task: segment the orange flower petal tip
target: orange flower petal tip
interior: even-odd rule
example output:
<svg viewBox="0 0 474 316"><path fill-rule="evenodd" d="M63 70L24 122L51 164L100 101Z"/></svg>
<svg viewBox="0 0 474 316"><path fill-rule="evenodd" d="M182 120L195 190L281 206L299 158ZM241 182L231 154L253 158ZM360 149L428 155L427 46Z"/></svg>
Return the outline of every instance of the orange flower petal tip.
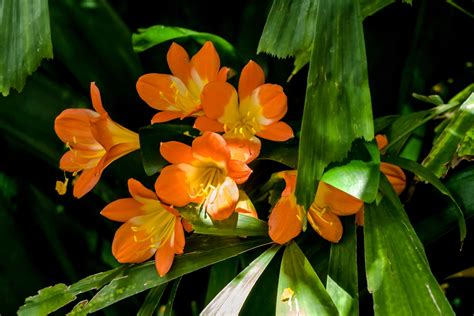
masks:
<svg viewBox="0 0 474 316"><path fill-rule="evenodd" d="M342 237L343 229L342 224L338 216L326 210L320 210L312 205L307 213L308 221L313 228L320 236L329 241L334 243L338 243Z"/></svg>

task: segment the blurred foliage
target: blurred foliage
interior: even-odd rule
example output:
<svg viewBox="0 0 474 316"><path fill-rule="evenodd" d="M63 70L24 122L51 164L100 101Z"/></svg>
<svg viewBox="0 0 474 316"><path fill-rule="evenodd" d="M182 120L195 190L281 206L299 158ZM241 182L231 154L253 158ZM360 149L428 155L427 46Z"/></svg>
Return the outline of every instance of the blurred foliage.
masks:
<svg viewBox="0 0 474 316"><path fill-rule="evenodd" d="M225 50L220 51L222 64L239 70L248 59L256 60L265 70L267 81L282 85L288 97L289 110L285 120L299 124L304 108L308 67L303 67L286 83L293 70L293 59L279 60L256 52L272 2L251 0L230 2L217 15L215 2L178 0L161 5L159 11L151 1L97 0L49 0L49 11L54 60L44 60L38 70L29 77L21 93L13 91L0 99L0 144L3 148L0 160L0 255L0 314L14 314L29 296L29 306L22 309L24 313L35 311L38 290L56 284L40 295L55 297L47 309L51 311L77 296L77 302L57 310L56 314L66 314L81 300L76 310L95 310L106 305L99 299L126 283L119 278L106 285L115 276L129 274L144 277L136 271L148 271L148 279L140 279L141 289L132 289L121 296L138 295L111 305L99 312L107 315L148 314L164 305L178 315L194 315L200 312L222 288L262 254L264 248L252 249L267 243L267 239L240 239L234 244L222 237L222 248L230 248L201 257L196 253L176 258L177 272L165 279L156 278L151 262L137 267L119 266L111 253L111 241L117 225L100 216L99 212L107 202L127 195L125 181L132 176L151 188L155 178L146 176L160 170L149 168L159 157L142 150L112 164L92 193L80 200L55 194L54 182L64 177L57 164L65 149L53 131L54 118L64 109L72 107L91 107L88 92L89 83L94 80L101 90L104 105L114 120L136 131L147 125L154 111L140 100L135 90L136 79L146 72L168 72L165 56L170 42L153 46L139 54L133 51L132 34L154 25L172 26L217 35L233 45L238 58ZM474 47L466 44L465 30L472 30L473 20L461 10L442 1L418 0L411 6L382 0L376 10L360 8L365 21L358 26L364 33L367 61L368 83L375 122L375 129L389 134L396 115L414 113L415 121L405 122L399 132L406 132L405 127L422 126L410 135L402 135L404 146L397 149L406 157L424 158L431 149L437 123L430 119L442 114L437 107L413 98L412 93L427 95L438 94L442 100L449 100L472 82ZM371 244L364 245L361 228L354 235L359 260L363 257L364 246L401 241L411 250L422 246L408 240L415 231L425 247L431 270L437 279L429 278L429 284L446 282L446 296L457 315L472 315L474 308L470 295L474 290L472 279L443 279L474 265L474 240L472 236L474 211L474 168L466 161L462 161L442 180L463 209L468 233L460 251L457 209L450 199L431 186L413 181L401 198L413 228L386 227L400 238L395 240L370 240ZM275 304L261 304L282 296L277 276L296 260L304 261L307 269L298 272L298 278L314 278L314 273L329 288L340 272L336 246L331 247L308 228L291 246L279 251L262 271L241 310L242 315L275 314ZM285 144L288 150L263 145L262 160L252 163L261 180L250 180L246 187L256 190L248 194L255 200L259 218L267 220L269 205L257 190L268 180L272 172L295 165L297 139ZM367 290L362 260L357 272L352 270L349 289L358 283L360 315L373 314L373 303L388 293L383 287L372 299ZM388 221L396 209L388 207L385 197L376 209L369 209L369 223ZM166 287L167 282L185 274L178 267L191 262L203 268ZM182 37L177 40L193 54L200 46L194 39ZM139 135L144 139L162 132L146 126ZM93 301L91 290L100 288L101 295ZM372 289L378 275L371 275L368 286ZM196 245L191 242L186 250L199 249L200 239ZM407 255L398 247L387 249L401 255ZM420 265L426 265L424 256L417 252ZM0 37L1 50L5 50L4 37ZM314 117L313 125L319 126L318 117ZM315 57L323 47L315 47ZM216 274L226 276L216 281ZM377 233L372 226L369 235ZM371 261L380 264L375 256ZM208 266L219 260L219 265Z"/></svg>

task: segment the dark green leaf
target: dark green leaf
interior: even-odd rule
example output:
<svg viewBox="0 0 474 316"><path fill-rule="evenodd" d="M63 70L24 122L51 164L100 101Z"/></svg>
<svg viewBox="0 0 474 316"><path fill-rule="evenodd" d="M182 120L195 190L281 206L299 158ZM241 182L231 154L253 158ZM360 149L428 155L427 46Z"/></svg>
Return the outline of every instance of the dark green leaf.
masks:
<svg viewBox="0 0 474 316"><path fill-rule="evenodd" d="M295 242L291 241L287 246L283 255L280 271L276 301L276 315L294 315L292 314L309 315L313 314L322 315L338 315L337 309L312 266L299 247Z"/></svg>
<svg viewBox="0 0 474 316"><path fill-rule="evenodd" d="M316 29L311 58L302 124L298 166L298 181L296 191L298 202L308 207L314 197L316 187L315 182L319 180L329 163L343 160L347 155L353 141L357 138L362 138L368 141L373 138L373 124L370 93L368 83L367 66L362 22L360 15L358 2L346 0L342 1L321 1L316 18Z"/></svg>
<svg viewBox="0 0 474 316"><path fill-rule="evenodd" d="M395 2L395 0L359 0L361 10L361 14L362 18L365 18L376 13L378 11L382 9L390 4Z"/></svg>
<svg viewBox="0 0 474 316"><path fill-rule="evenodd" d="M460 232L460 236L462 242L466 238L466 225L464 216L463 212L461 208L453 196L443 183L439 180L433 172L425 167L424 167L416 162L406 159L398 157L385 157L384 161L397 165L404 169L409 171L417 175L421 179L430 183L442 193L448 196L452 201L456 207L455 210L458 221Z"/></svg>
<svg viewBox="0 0 474 316"><path fill-rule="evenodd" d="M200 315L215 315L238 314L244 304L247 297L255 284L263 272L280 248L280 245L274 245L263 253L238 275L204 308Z"/></svg>
<svg viewBox="0 0 474 316"><path fill-rule="evenodd" d="M181 276L203 268L207 266L269 243L268 238L259 238L255 239L249 238L243 240L238 238L220 238L205 236L199 236L187 240L188 243L184 254L175 258L171 270L163 277L159 277L156 270L154 261L150 261L133 267L126 272L123 277L114 279L111 283L104 287L92 298L90 302L76 306L70 315L84 314L91 313L102 309L116 302L146 290L166 283Z"/></svg>
<svg viewBox="0 0 474 316"><path fill-rule="evenodd" d="M172 316L173 314L173 306L174 300L176 296L177 290L180 283L182 277L176 278L173 282L171 290L165 309L163 316Z"/></svg>
<svg viewBox="0 0 474 316"><path fill-rule="evenodd" d="M190 126L186 125L164 124L155 124L141 128L139 132L140 142L140 147L143 165L146 174L150 176L160 171L168 162L160 155L160 146L161 142L174 141L179 141L187 143L191 142L193 138L192 138L191 133L198 135L196 130L195 130Z"/></svg>
<svg viewBox="0 0 474 316"><path fill-rule="evenodd" d="M2 43L2 56L0 59L0 91L4 97L8 95L11 87L21 92L25 84L26 77L36 70L43 58L53 58L53 51L51 38L48 3L48 0L30 1L3 0L0 9L0 43Z"/></svg>
<svg viewBox="0 0 474 316"><path fill-rule="evenodd" d="M426 103L428 103L438 106L445 104L445 103L441 98L439 95L434 95L426 96L413 93L412 96L417 99Z"/></svg>
<svg viewBox="0 0 474 316"><path fill-rule="evenodd" d="M275 161L283 164L287 166L292 169L296 169L297 165L298 157L298 145L299 139L295 138L287 142L283 143L278 143L262 140L262 148L260 153L257 159L261 160L265 159Z"/></svg>
<svg viewBox="0 0 474 316"><path fill-rule="evenodd" d="M453 311L431 271L422 246L396 194L385 176L381 175L381 190L385 196L378 205L374 203L366 205L364 235L366 271L369 292L373 294L375 315L454 315Z"/></svg>
<svg viewBox="0 0 474 316"><path fill-rule="evenodd" d="M162 25L157 25L142 29L138 29L138 33L133 34L132 37L133 48L135 52L141 52L151 47L167 41L183 38L192 38L202 45L207 41L211 41L215 44L217 49L233 57L237 55L234 47L226 40L216 35L208 33L198 32L192 30L179 27L166 26Z"/></svg>
<svg viewBox="0 0 474 316"><path fill-rule="evenodd" d="M459 109L455 112L454 116L436 139L436 141L428 155L422 162L423 166L429 169L438 177L444 177L448 171L449 167L457 163L452 161L457 158L456 154L464 140L467 138L467 145L469 141L469 133L474 133L474 92L466 99ZM465 146L460 148L469 153L469 146Z"/></svg>
<svg viewBox="0 0 474 316"><path fill-rule="evenodd" d="M238 269L238 265L239 261L237 257L235 258L231 258L227 260L214 264L211 268L207 289L205 302L206 306L230 281L237 275Z"/></svg>
<svg viewBox="0 0 474 316"><path fill-rule="evenodd" d="M390 116L386 116L378 118L374 120L374 130L376 134L380 132L382 130L389 126L398 118L399 118L399 115L388 115Z"/></svg>
<svg viewBox="0 0 474 316"><path fill-rule="evenodd" d="M167 282L150 290L145 299L137 314L137 316L152 316L160 302L162 296L167 286Z"/></svg>
<svg viewBox="0 0 474 316"><path fill-rule="evenodd" d="M353 216L341 218L343 225L344 233L340 242L336 244L331 244L331 249L329 263L329 268L326 285L327 291L335 304L341 316L352 315L358 315L358 285L357 262L357 240L355 220Z"/></svg>
<svg viewBox="0 0 474 316"><path fill-rule="evenodd" d="M193 205L188 207L179 209L180 213L187 221L191 223L195 232L201 234L228 236L268 236L268 226L266 222L252 217L235 212L227 219L220 221L214 221L203 211L198 211Z"/></svg>

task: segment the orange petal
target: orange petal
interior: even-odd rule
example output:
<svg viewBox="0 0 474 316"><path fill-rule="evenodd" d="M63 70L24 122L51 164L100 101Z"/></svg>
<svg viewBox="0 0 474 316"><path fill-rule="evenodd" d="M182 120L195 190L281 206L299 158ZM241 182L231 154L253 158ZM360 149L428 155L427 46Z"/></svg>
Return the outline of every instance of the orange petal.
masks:
<svg viewBox="0 0 474 316"><path fill-rule="evenodd" d="M168 142L162 142L160 145L160 152L164 159L173 164L186 163L191 164L195 159L192 154L192 150L190 146L187 145L180 142L174 141L170 141Z"/></svg>
<svg viewBox="0 0 474 316"><path fill-rule="evenodd" d="M138 202L132 198L124 198L112 202L107 205L100 213L100 214L109 219L115 221L121 222L125 222L129 220L134 217L144 215L144 213L141 209L142 204Z"/></svg>
<svg viewBox="0 0 474 316"><path fill-rule="evenodd" d="M102 171L100 168L94 168L92 169L84 170L80 175L77 180L74 184L73 191L73 197L80 198L86 194L91 191L98 182L100 178Z"/></svg>
<svg viewBox="0 0 474 316"><path fill-rule="evenodd" d="M227 67L223 67L219 70L216 81L220 81L225 82L227 79L231 70L231 69Z"/></svg>
<svg viewBox="0 0 474 316"><path fill-rule="evenodd" d="M388 140L386 136L381 134L379 134L375 136L376 142L379 150L383 149L384 148L388 145Z"/></svg>
<svg viewBox="0 0 474 316"><path fill-rule="evenodd" d="M150 258L154 254L155 250L151 246L150 240L148 239L143 231L134 231L133 224L128 222L124 224L116 231L112 245L112 253L117 260L122 263L140 263Z"/></svg>
<svg viewBox="0 0 474 316"><path fill-rule="evenodd" d="M137 143L122 143L124 144L119 144L114 146L108 151L106 153L103 158L103 164L99 163L97 167L101 169L100 173L101 172L109 165L114 161L134 151L139 149L139 144Z"/></svg>
<svg viewBox="0 0 474 316"><path fill-rule="evenodd" d="M397 193L399 195L403 192L406 186L406 176L402 169L399 167L395 165L388 163L382 162L380 165L380 170L388 179L394 189Z"/></svg>
<svg viewBox="0 0 474 316"><path fill-rule="evenodd" d="M202 132L208 131L215 132L224 132L224 129L223 124L213 119L211 119L205 116L201 116L201 117L196 118L193 128L200 130Z"/></svg>
<svg viewBox="0 0 474 316"><path fill-rule="evenodd" d="M235 182L231 178L227 177L223 183L216 189L211 192L208 198L204 207L207 213L215 220L223 220L229 217L235 211L235 207L239 197L239 191L237 186Z"/></svg>
<svg viewBox="0 0 474 316"><path fill-rule="evenodd" d="M247 164L241 161L237 160L230 160L228 164L228 176L232 178L237 184L241 184L247 181L247 180L252 172L252 169L249 168Z"/></svg>
<svg viewBox="0 0 474 316"><path fill-rule="evenodd" d="M259 103L261 106L263 111L262 113L264 117L268 120L275 122L281 119L286 114L287 110L287 98L281 86L274 84L265 84L260 86L256 92L258 97Z"/></svg>
<svg viewBox="0 0 474 316"><path fill-rule="evenodd" d="M274 141L285 141L293 137L294 137L294 135L292 129L289 125L285 123L280 121L281 122L276 122L267 126L266 126L260 131L256 133L256 135L262 138L263 138Z"/></svg>
<svg viewBox="0 0 474 316"><path fill-rule="evenodd" d="M90 145L96 145L97 143L91 132L90 123L91 119L99 117L99 114L91 110L85 109L67 109L55 118L54 128L57 135L64 143Z"/></svg>
<svg viewBox="0 0 474 316"><path fill-rule="evenodd" d="M155 266L160 277L162 277L166 275L170 269L174 260L174 251L171 246L169 240L165 242L157 249L155 256Z"/></svg>
<svg viewBox="0 0 474 316"><path fill-rule="evenodd" d="M319 209L329 208L330 212L336 215L342 216L356 214L363 206L363 201L356 198L348 194L347 193L321 181L318 186L314 203Z"/></svg>
<svg viewBox="0 0 474 316"><path fill-rule="evenodd" d="M207 117L227 123L228 122L233 122L239 119L237 92L233 86L226 82L211 82L204 87L201 94L201 104L204 112Z"/></svg>
<svg viewBox="0 0 474 316"><path fill-rule="evenodd" d="M100 92L98 88L95 84L95 82L91 82L90 87L90 92L91 96L92 104L94 108L99 114L103 115L107 115L107 113L103 107L101 99Z"/></svg>
<svg viewBox="0 0 474 316"><path fill-rule="evenodd" d="M112 147L121 143L136 143L136 149L140 148L139 147L139 138L138 134L118 124L112 120L108 116L104 116L92 120L91 125L91 132L94 137L106 150L110 150Z"/></svg>
<svg viewBox="0 0 474 316"><path fill-rule="evenodd" d="M248 216L258 219L258 215L256 210L252 202L248 196L243 190L239 190L239 199L236 206L235 211Z"/></svg>
<svg viewBox="0 0 474 316"><path fill-rule="evenodd" d="M189 79L191 74L189 60L189 56L183 47L178 44L173 42L170 47L167 54L167 61L170 69L173 75L179 78L184 82L187 82Z"/></svg>
<svg viewBox="0 0 474 316"><path fill-rule="evenodd" d="M322 237L327 240L334 243L338 243L342 236L343 230L342 224L338 216L328 211L321 212L311 206L307 214L308 221L316 232Z"/></svg>
<svg viewBox="0 0 474 316"><path fill-rule="evenodd" d="M167 204L175 206L180 207L184 206L190 203L190 199L188 191L188 185L186 179L186 174L176 165L171 165L163 168L155 183L155 190L160 200Z"/></svg>
<svg viewBox="0 0 474 316"><path fill-rule="evenodd" d="M252 91L261 85L263 85L265 81L265 76L263 71L261 67L257 64L251 60L247 64L242 70L240 78L238 87L239 95L240 99L242 100L251 95Z"/></svg>
<svg viewBox="0 0 474 316"><path fill-rule="evenodd" d="M199 51L192 57L191 62L191 67L195 69L199 76L201 80L207 83L216 80L217 76L220 66L220 61L219 56L213 45L211 41L207 41Z"/></svg>
<svg viewBox="0 0 474 316"><path fill-rule="evenodd" d="M139 78L136 84L136 88L139 95L149 106L162 111L168 110L172 111L178 109L173 105L175 105L178 92L176 85L176 83L181 84L184 88L184 84L179 78L169 75L152 73L150 74L145 74Z"/></svg>
<svg viewBox="0 0 474 316"><path fill-rule="evenodd" d="M60 164L59 165L60 169L65 171L72 172L77 172L85 169L89 169L93 168L97 166L100 160L105 153L105 151L95 151L73 150L75 151L70 150L64 154L60 160Z"/></svg>
<svg viewBox="0 0 474 316"><path fill-rule="evenodd" d="M152 121L151 119L151 124L167 122L181 117L183 114L183 113L175 111L161 111L163 112L159 112L153 116Z"/></svg>
<svg viewBox="0 0 474 316"><path fill-rule="evenodd" d="M296 204L296 198L292 196L290 197L282 197L275 205L271 213L268 221L269 229L269 235L273 241L279 244L284 244L299 235L302 229L302 207Z"/></svg>
<svg viewBox="0 0 474 316"><path fill-rule="evenodd" d="M248 164L249 163L258 157L261 148L261 144L260 140L256 137L252 137L249 139L235 138L225 137L226 141L231 153L231 159L239 160Z"/></svg>
<svg viewBox="0 0 474 316"><path fill-rule="evenodd" d="M282 171L277 174L280 177L284 179L285 183L285 187L282 193L282 196L289 196L294 195L296 187L296 185L297 175L296 170L290 170L288 171Z"/></svg>
<svg viewBox="0 0 474 316"><path fill-rule="evenodd" d="M184 219L181 219L183 227L186 232L190 233L194 230L192 224L189 223L189 222Z"/></svg>
<svg viewBox="0 0 474 316"><path fill-rule="evenodd" d="M220 135L216 133L210 132L206 132L201 136L196 138L192 143L192 151L194 157L200 159L205 158L209 158L217 162L222 162L227 164L230 158L230 151L224 138Z"/></svg>
<svg viewBox="0 0 474 316"><path fill-rule="evenodd" d="M136 180L132 178L131 177L128 181L128 188L130 193L132 197L138 200L142 199L157 200L157 197L155 193L151 190L145 187L143 184Z"/></svg>
<svg viewBox="0 0 474 316"><path fill-rule="evenodd" d="M355 218L356 216L356 224L359 226L364 226L364 208L362 208L358 213L357 211Z"/></svg>
<svg viewBox="0 0 474 316"><path fill-rule="evenodd" d="M184 250L185 242L185 238L184 233L183 226L180 219L178 217L175 222L173 246L173 250L175 254L182 254Z"/></svg>

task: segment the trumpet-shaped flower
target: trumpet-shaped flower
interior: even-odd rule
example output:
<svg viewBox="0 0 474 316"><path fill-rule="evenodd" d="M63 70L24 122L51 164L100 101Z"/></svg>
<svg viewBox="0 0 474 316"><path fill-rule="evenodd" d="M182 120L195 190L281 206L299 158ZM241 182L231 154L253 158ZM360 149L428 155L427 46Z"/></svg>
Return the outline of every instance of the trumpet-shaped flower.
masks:
<svg viewBox="0 0 474 316"><path fill-rule="evenodd" d="M112 253L117 260L122 263L140 263L150 258L155 254L155 266L160 276L164 276L169 270L173 262L175 254L182 254L184 249L185 241L183 226L178 212L172 208L161 203L154 192L146 188L139 182L133 179L129 179L128 183L129 191L132 197L117 200L107 205L101 212L102 215L112 220L124 223L116 232L112 245Z"/></svg>
<svg viewBox="0 0 474 316"><path fill-rule="evenodd" d="M201 136L196 138L192 143L192 147L182 143L174 141L162 143L160 147L160 153L171 165L163 168L155 184L155 188L158 196L162 201L173 206L182 207L192 202L197 203L215 220L223 220L230 216L234 211L239 198L239 190L237 185L246 181L252 170L243 162L231 159L230 151L225 140L220 134L206 132Z"/></svg>
<svg viewBox="0 0 474 316"><path fill-rule="evenodd" d="M112 121L102 104L99 90L94 83L91 83L90 90L92 102L95 111L87 109L66 109L56 118L54 127L57 135L66 145L70 150L63 155L60 161L60 168L65 171L72 172L76 174L80 172L78 179L74 184L73 195L78 198L86 194L97 184L104 169L115 160L135 150L140 148L138 134L131 131Z"/></svg>
<svg viewBox="0 0 474 316"><path fill-rule="evenodd" d="M167 55L167 59L172 75L151 73L141 76L138 80L136 86L139 95L148 105L160 111L152 119L151 123L159 123L169 121L178 118L182 119L189 116L197 116L202 115L201 106L201 92L206 84L215 80L222 81L226 81L229 69L225 67L220 69L220 59L212 43L208 41L203 46L190 60L188 55L184 48L174 42L170 48Z"/></svg>
<svg viewBox="0 0 474 316"><path fill-rule="evenodd" d="M206 115L197 118L194 127L202 131L225 132L224 136L232 151L232 157L247 163L256 158L259 154L261 145L260 141L256 136L274 141L285 141L294 136L290 126L280 120L287 113L287 98L281 86L274 84L264 84L265 80L263 70L255 62L251 61L243 69L239 81L238 95L234 87L228 83L218 81L210 83L204 87L201 98L203 111Z"/></svg>
<svg viewBox="0 0 474 316"><path fill-rule="evenodd" d="M296 183L296 170L288 171L279 172L277 175L285 180L285 188L282 193L280 198L273 208L268 221L269 229L269 235L273 241L279 244L283 244L289 241L299 235L302 229L302 224L304 213L304 208L297 204L295 193Z"/></svg>

